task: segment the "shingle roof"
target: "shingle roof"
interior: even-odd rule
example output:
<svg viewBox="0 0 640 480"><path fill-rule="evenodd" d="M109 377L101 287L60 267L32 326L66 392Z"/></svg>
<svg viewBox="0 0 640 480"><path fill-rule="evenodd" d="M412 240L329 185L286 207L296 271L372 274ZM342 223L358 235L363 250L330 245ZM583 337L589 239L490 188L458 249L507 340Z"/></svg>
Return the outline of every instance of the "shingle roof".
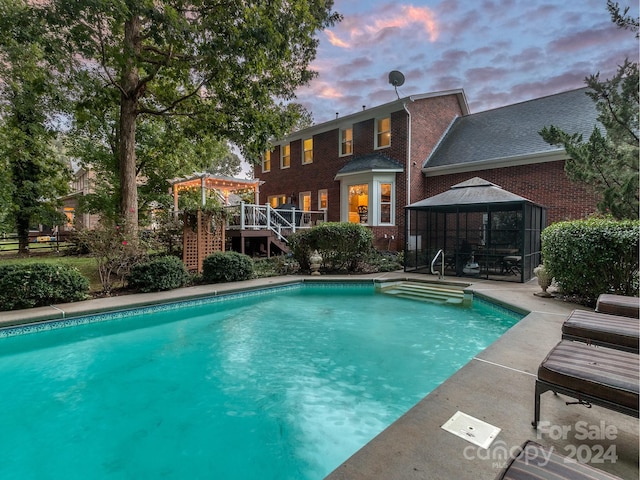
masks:
<svg viewBox="0 0 640 480"><path fill-rule="evenodd" d="M496 185L479 177L475 177L464 182L455 185L449 190L407 206L406 208L419 208L445 206L490 204L518 202L525 202L534 203L527 199L507 191Z"/></svg>
<svg viewBox="0 0 640 480"><path fill-rule="evenodd" d="M392 171L404 171L403 165L398 162L385 155L376 153L355 157L346 164L337 172L337 176L341 175L374 170L379 171L383 170Z"/></svg>
<svg viewBox="0 0 640 480"><path fill-rule="evenodd" d="M586 95L587 87L457 118L438 146L424 164L425 169L476 162L486 161L558 151L558 147L546 143L538 133L543 127L553 125L568 133L581 133L584 139L588 138L597 122L597 113L594 101Z"/></svg>

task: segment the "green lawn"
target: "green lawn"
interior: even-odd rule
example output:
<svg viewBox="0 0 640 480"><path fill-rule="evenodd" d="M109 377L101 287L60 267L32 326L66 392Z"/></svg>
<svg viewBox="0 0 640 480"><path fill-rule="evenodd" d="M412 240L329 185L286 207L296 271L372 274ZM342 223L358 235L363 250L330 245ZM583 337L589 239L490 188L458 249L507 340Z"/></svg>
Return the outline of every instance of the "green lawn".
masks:
<svg viewBox="0 0 640 480"><path fill-rule="evenodd" d="M54 264L63 264L75 267L87 278L89 279L91 292L97 292L102 290L102 286L100 280L95 259L87 256L61 256L55 253L48 255L35 255L28 257L18 257L14 255L10 256L4 255L0 257L0 262L4 263L21 264L43 263Z"/></svg>

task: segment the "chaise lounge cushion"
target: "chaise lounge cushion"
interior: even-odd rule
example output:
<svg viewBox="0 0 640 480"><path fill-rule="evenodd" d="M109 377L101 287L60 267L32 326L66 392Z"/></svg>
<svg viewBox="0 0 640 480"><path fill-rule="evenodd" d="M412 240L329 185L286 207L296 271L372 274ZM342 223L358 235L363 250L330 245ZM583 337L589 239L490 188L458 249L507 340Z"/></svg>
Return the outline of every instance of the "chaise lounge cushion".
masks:
<svg viewBox="0 0 640 480"><path fill-rule="evenodd" d="M611 294L601 294L598 298L596 306L596 312L626 316L638 319L640 315L640 298L636 297Z"/></svg>
<svg viewBox="0 0 640 480"><path fill-rule="evenodd" d="M615 346L638 353L640 333L640 321L636 318L601 313L581 310L574 310L563 324L562 328L563 338L567 337L589 343L602 344L616 348Z"/></svg>
<svg viewBox="0 0 640 480"><path fill-rule="evenodd" d="M533 441L527 441L521 448L518 455L512 458L495 480L531 480L535 479L558 480L568 479L579 480L615 480L619 478L583 463L579 463L564 456L554 453L552 449L546 448Z"/></svg>
<svg viewBox="0 0 640 480"><path fill-rule="evenodd" d="M578 394L582 393L591 396L633 409L638 410L640 374L638 354L602 347L591 346L584 343L562 340L547 356L538 369L538 379L545 382L573 390Z"/></svg>

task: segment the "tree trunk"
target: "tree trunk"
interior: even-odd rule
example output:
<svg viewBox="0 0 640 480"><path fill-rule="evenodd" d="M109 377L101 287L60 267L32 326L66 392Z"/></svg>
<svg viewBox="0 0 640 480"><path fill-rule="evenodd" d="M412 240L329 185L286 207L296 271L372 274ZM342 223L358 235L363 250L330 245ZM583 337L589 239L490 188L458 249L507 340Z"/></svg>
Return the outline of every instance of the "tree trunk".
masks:
<svg viewBox="0 0 640 480"><path fill-rule="evenodd" d="M124 54L127 59L122 73L121 86L121 95L118 146L120 189L120 212L125 223L124 227L128 233L136 234L138 226L138 200L136 176L136 122L138 111L138 102L141 90L139 83L139 73L136 61L141 49L140 27L140 19L135 15L125 23L124 48Z"/></svg>
<svg viewBox="0 0 640 480"><path fill-rule="evenodd" d="M28 255L29 251L29 232L30 216L24 214L20 210L16 215L16 228L18 237L19 249L19 255Z"/></svg>

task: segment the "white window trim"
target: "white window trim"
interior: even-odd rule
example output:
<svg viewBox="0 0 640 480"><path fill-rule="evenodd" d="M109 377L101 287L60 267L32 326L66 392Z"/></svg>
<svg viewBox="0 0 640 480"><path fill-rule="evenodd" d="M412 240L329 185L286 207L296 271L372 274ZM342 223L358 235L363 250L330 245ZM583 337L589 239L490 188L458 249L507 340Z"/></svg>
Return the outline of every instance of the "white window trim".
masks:
<svg viewBox="0 0 640 480"><path fill-rule="evenodd" d="M375 150L384 149L390 147L392 142L391 133L391 116L379 117L375 118L374 133L374 145ZM389 118L389 144L381 146L378 144L379 134L382 133L378 131L378 127L379 121Z"/></svg>
<svg viewBox="0 0 640 480"><path fill-rule="evenodd" d="M376 219L377 225L391 226L395 226L395 202L396 182L377 179L378 180L374 180L374 189L378 191L376 191L376 202L377 215ZM382 214L381 203L382 184L391 184L390 218L390 222L382 222L381 219Z"/></svg>
<svg viewBox="0 0 640 480"><path fill-rule="evenodd" d="M368 205L369 213L367 226L396 226L396 172L386 172L368 172L351 175L346 175L340 178L340 217L342 222L348 222L349 218L348 203L349 187L353 185L368 184L369 198ZM380 223L381 214L379 201L381 191L380 184L389 183L392 185L391 207L391 223Z"/></svg>
<svg viewBox="0 0 640 480"><path fill-rule="evenodd" d="M280 149L280 169L285 169L290 168L291 162L291 145L290 143L288 144L283 144ZM285 146L289 146L289 154L288 156L289 160L289 164L288 166L284 166L284 162L285 154L284 156Z"/></svg>
<svg viewBox="0 0 640 480"><path fill-rule="evenodd" d="M307 137L302 140L302 158L301 160L303 165L308 165L313 163L314 161L314 146L313 137ZM311 159L309 162L305 162L305 155L307 151L306 149L305 151L305 142L310 140L311 142Z"/></svg>
<svg viewBox="0 0 640 480"><path fill-rule="evenodd" d="M319 211L320 210L328 210L328 201L329 203L328 196L328 189L322 189L318 191L317 206ZM324 193L327 199L327 203L326 207L321 207L321 202L323 193Z"/></svg>
<svg viewBox="0 0 640 480"><path fill-rule="evenodd" d="M339 143L338 147L339 153L339 157L352 156L353 154L354 141L353 136L353 126L348 126L350 127L339 128ZM343 131L346 130L351 130L351 152L347 153L342 153L343 139Z"/></svg>
<svg viewBox="0 0 640 480"><path fill-rule="evenodd" d="M305 191L303 192L299 192L298 197L298 209L303 210L304 210L304 206L303 197L308 196L310 201L309 204L310 202L309 212L311 209L311 191Z"/></svg>
<svg viewBox="0 0 640 480"><path fill-rule="evenodd" d="M271 151L264 153L262 160L262 173L266 173L271 171L271 161L272 163L271 155L272 151ZM266 157L267 153L269 153L269 165L270 165L269 169L265 169L265 165Z"/></svg>

